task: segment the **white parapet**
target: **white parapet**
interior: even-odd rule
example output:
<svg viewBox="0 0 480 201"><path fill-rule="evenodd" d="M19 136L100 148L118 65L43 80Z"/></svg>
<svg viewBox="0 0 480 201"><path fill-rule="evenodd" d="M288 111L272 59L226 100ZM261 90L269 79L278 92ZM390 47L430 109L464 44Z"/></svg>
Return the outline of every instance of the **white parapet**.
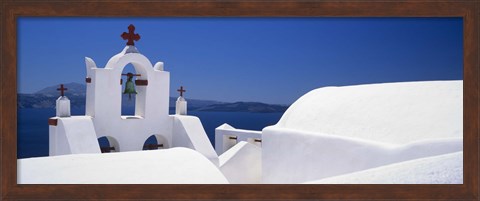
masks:
<svg viewBox="0 0 480 201"><path fill-rule="evenodd" d="M246 130L242 129L237 129L225 123L215 129L215 149L218 155L222 154L229 149L239 142L244 141L248 142L261 147L261 142L262 138L261 131Z"/></svg>
<svg viewBox="0 0 480 201"><path fill-rule="evenodd" d="M49 152L50 156L70 154L95 153L101 153L94 127L91 117L87 116L74 116L70 117L61 117L55 119L57 125L49 125L49 142L50 140L49 148Z"/></svg>
<svg viewBox="0 0 480 201"><path fill-rule="evenodd" d="M174 119L173 125L172 147L183 147L190 148L197 151L206 157L214 164L217 166L219 165L218 156L215 151L209 140L207 135L201 123L200 119L194 116L178 115L171 115Z"/></svg>
<svg viewBox="0 0 480 201"><path fill-rule="evenodd" d="M262 181L262 172L261 163L262 151L260 147L244 141L241 141L233 147L225 152L219 157L220 169L221 171L231 184L260 184Z"/></svg>

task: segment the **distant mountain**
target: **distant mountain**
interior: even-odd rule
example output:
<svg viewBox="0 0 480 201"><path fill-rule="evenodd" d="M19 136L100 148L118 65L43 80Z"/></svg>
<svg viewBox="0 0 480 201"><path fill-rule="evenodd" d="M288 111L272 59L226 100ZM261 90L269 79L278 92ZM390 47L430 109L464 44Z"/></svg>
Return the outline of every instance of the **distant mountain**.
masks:
<svg viewBox="0 0 480 201"><path fill-rule="evenodd" d="M187 104L188 106L188 110L196 110L203 107L215 104L225 103L224 102L208 100L204 100L192 99L186 98ZM175 106L177 98L173 97L170 97L169 107L171 108L175 108Z"/></svg>
<svg viewBox="0 0 480 201"><path fill-rule="evenodd" d="M74 83L66 83L68 84L64 84L64 87L68 89L65 92L65 93L68 97L73 96L85 96L86 94L86 87L84 84ZM38 95L42 95L48 97L58 97L59 95L59 91L56 89L60 87L59 85L54 85L56 86L50 86L36 92L34 94Z"/></svg>
<svg viewBox="0 0 480 201"><path fill-rule="evenodd" d="M265 113L278 112L285 112L288 107L289 106L278 105L274 105L257 102L236 102L234 103L227 103L215 104L207 106L197 109L197 111L212 111L231 112L235 112L239 111L246 112Z"/></svg>
<svg viewBox="0 0 480 201"><path fill-rule="evenodd" d="M56 89L60 87L58 84L54 86L50 86L36 92L32 94L18 94L17 104L19 108L55 108L56 100L59 96L59 91ZM82 84L76 83L68 83L63 86L68 89L65 91L65 95L70 99L71 105L73 107L84 107L85 103L86 86Z"/></svg>
<svg viewBox="0 0 480 201"><path fill-rule="evenodd" d="M220 111L253 112L282 112L286 110L287 106L273 105L255 102L244 102L228 103L217 101L192 99L186 98L188 106L188 110L193 111ZM32 94L18 94L18 108L55 108L56 100L59 96L58 85L47 87ZM85 107L86 86L84 84L74 83L63 84L66 89L65 94L70 100L72 108L77 108ZM123 95L124 100L128 101L122 101L122 107L135 107L135 98L128 100L128 95ZM176 97L169 97L169 105L170 109L175 109Z"/></svg>
<svg viewBox="0 0 480 201"><path fill-rule="evenodd" d="M58 96L38 94L18 94L17 102L18 108L55 108L56 102L56 98L57 100ZM68 95L66 96L70 99L71 105L71 107L77 108L80 107L84 107L85 105L85 96L72 96Z"/></svg>

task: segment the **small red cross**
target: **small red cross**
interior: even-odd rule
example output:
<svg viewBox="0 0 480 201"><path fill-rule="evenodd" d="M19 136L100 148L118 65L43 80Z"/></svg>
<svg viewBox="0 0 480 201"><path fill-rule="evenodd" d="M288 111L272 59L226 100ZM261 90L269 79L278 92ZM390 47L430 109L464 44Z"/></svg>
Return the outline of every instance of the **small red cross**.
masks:
<svg viewBox="0 0 480 201"><path fill-rule="evenodd" d="M129 32L128 33L124 32L123 33L121 36L124 40L128 40L129 41L125 44L129 45L134 46L134 40L137 41L140 39L140 35L134 33L135 29L134 25L130 24L128 27Z"/></svg>
<svg viewBox="0 0 480 201"><path fill-rule="evenodd" d="M59 89L58 87L57 90L61 91L61 96L64 96L64 91L68 90L66 87L65 89L63 84L61 84Z"/></svg>
<svg viewBox="0 0 480 201"><path fill-rule="evenodd" d="M183 96L183 92L185 92L187 91L183 89L183 86L181 86L180 89L176 90L179 92L180 92L180 96L184 97Z"/></svg>

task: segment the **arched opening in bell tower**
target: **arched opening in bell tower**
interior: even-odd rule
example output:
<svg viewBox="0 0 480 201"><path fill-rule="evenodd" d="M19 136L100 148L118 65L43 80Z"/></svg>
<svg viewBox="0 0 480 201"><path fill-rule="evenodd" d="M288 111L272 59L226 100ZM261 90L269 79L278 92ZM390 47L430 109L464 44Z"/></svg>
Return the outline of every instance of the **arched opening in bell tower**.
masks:
<svg viewBox="0 0 480 201"><path fill-rule="evenodd" d="M122 72L122 74L120 82L122 86L121 89L121 115L124 116L135 116L135 109L137 92L137 88L134 83L135 81L135 75L131 78L127 77L128 73L137 74L134 67L131 63L128 63L124 68ZM131 79L130 81L128 80Z"/></svg>
<svg viewBox="0 0 480 201"><path fill-rule="evenodd" d="M143 118L145 113L146 97L146 88L148 84L147 76L144 67L140 64L133 62L128 63L123 67L119 81L121 85L121 90L118 92L121 93L121 117L124 119L139 119Z"/></svg>

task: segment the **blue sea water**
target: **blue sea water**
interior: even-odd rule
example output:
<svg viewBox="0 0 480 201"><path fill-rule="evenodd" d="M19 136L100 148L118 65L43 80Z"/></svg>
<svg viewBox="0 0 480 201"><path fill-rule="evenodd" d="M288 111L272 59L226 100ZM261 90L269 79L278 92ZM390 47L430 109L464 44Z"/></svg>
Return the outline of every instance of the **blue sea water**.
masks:
<svg viewBox="0 0 480 201"><path fill-rule="evenodd" d="M55 116L55 109L29 109L18 109L17 130L17 158L23 158L48 156L49 152L49 135L48 118ZM214 112L192 111L188 114L199 117L211 143L214 147L215 128L225 123L227 123L236 128L254 130L261 130L265 127L277 123L283 114L284 113L259 113L237 112ZM85 109L83 108L71 108L72 115L85 115Z"/></svg>

